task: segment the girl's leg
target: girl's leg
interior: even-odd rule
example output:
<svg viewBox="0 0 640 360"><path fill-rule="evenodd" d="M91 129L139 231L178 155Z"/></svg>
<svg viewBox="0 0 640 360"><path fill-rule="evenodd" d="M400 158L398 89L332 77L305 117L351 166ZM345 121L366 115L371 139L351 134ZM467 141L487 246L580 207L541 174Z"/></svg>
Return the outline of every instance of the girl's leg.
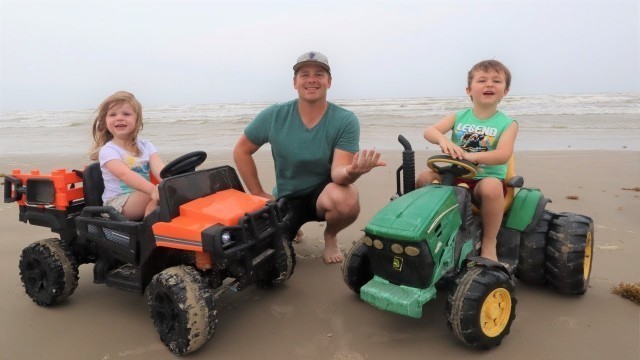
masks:
<svg viewBox="0 0 640 360"><path fill-rule="evenodd" d="M498 260L496 248L497 242L497 237L502 221L504 210L504 201L503 184L498 178L484 178L476 186L474 192L474 196L481 198L481 209L480 209L483 225L483 231L481 253L482 257L496 261Z"/></svg>
<svg viewBox="0 0 640 360"><path fill-rule="evenodd" d="M148 194L136 191L130 195L127 201L124 205L122 210L122 214L126 217L131 220L137 221L142 219L146 214L147 206L150 204L151 198Z"/></svg>

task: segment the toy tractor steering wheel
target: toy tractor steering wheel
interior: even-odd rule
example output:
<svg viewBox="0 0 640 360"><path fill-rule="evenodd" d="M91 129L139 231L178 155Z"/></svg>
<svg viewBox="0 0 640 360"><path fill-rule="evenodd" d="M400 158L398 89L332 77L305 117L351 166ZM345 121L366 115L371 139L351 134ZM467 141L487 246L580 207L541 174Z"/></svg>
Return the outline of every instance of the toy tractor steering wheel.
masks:
<svg viewBox="0 0 640 360"><path fill-rule="evenodd" d="M169 177L195 171L195 168L200 165L205 161L207 157L207 153L203 151L194 151L181 156L173 160L167 164L165 166L160 173L160 177L163 179Z"/></svg>
<svg viewBox="0 0 640 360"><path fill-rule="evenodd" d="M445 175L453 176L454 178L471 179L477 175L477 165L467 160L462 160L454 159L448 155L437 155L430 157L427 161L427 165L429 169L442 176L445 177ZM449 164L441 166L442 163Z"/></svg>

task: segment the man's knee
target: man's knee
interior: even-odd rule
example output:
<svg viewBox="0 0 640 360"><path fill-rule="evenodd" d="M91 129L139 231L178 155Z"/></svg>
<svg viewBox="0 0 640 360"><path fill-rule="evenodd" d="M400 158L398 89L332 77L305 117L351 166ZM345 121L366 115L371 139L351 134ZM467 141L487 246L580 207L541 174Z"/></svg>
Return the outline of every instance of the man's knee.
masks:
<svg viewBox="0 0 640 360"><path fill-rule="evenodd" d="M345 217L350 217L354 216L357 217L360 211L359 196L357 188L352 185L346 186L342 186L335 184L329 184L322 193L318 201L320 210L323 210L327 212L333 212L338 215Z"/></svg>

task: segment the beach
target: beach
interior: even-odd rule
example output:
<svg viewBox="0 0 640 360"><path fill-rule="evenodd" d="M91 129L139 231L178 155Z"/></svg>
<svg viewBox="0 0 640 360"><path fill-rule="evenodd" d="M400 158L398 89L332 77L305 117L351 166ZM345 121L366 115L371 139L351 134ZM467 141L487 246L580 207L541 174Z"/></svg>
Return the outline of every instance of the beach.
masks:
<svg viewBox="0 0 640 360"><path fill-rule="evenodd" d="M362 301L343 284L340 265L325 265L319 257L323 247L321 223L309 223L304 226L305 235L301 243L295 245L298 261L293 278L270 291L252 287L238 293L226 292L216 300L219 322L213 339L188 359L318 359L353 360L446 358L509 359L599 359L636 360L640 359L640 306L611 293L611 288L621 282L640 282L640 221L640 193L636 190L640 185L640 150L566 150L516 151L516 172L524 177L525 187L538 188L552 201L546 208L556 212L575 212L592 217L595 223L595 242L590 287L584 296L565 296L545 287L532 286L516 280L517 309L511 332L497 348L487 351L472 350L459 343L447 328L445 316L446 293L440 293L434 301L425 304L421 320L378 310ZM145 298L93 283L91 264L81 266L79 285L74 294L61 304L47 308L35 305L24 293L18 273L18 262L22 249L34 241L55 236L48 229L18 222L17 204L4 204L0 204L0 234L3 244L0 254L0 290L3 305L0 310L0 359L176 359L160 341L150 318ZM395 172L401 161L401 149L390 147L382 153L388 165L358 179L362 211L357 221L339 235L339 246L346 251L361 235L365 225L395 191ZM81 169L88 163L86 154L77 152L72 154L0 154L0 173L8 173L15 168L26 172L37 167L44 173L56 168ZM261 149L257 154L259 173L266 189L274 185L273 166L268 149ZM232 164L230 151L212 151L202 168ZM416 152L416 163L420 170L428 157L437 153L422 146ZM182 153L171 152L162 154L166 162Z"/></svg>

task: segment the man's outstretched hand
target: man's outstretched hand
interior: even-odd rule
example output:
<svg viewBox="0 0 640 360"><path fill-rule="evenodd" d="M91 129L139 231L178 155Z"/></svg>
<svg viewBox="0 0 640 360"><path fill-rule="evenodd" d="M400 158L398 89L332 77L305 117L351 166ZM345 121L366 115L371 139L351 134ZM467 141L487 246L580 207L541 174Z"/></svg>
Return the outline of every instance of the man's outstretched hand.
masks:
<svg viewBox="0 0 640 360"><path fill-rule="evenodd" d="M352 179L356 179L362 175L369 172L374 168L380 166L386 166L386 162L380 160L381 153L374 150L363 150L360 152L355 154L352 162L351 166L346 168L346 172L348 177Z"/></svg>

